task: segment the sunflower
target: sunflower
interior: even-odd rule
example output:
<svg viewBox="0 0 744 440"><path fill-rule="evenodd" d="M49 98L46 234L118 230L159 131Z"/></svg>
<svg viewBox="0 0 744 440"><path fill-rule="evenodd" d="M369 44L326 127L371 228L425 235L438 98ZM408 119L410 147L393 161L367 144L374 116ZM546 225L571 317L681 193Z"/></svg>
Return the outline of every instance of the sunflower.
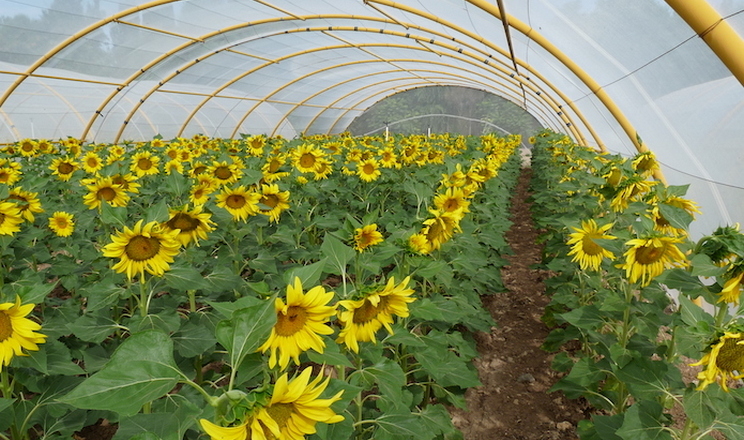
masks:
<svg viewBox="0 0 744 440"><path fill-rule="evenodd" d="M325 158L325 153L319 148L312 144L306 143L301 145L291 153L292 161L293 166L303 173L310 172L314 172L316 168L318 160Z"/></svg>
<svg viewBox="0 0 744 440"><path fill-rule="evenodd" d="M264 148L266 145L267 138L263 135L257 135L249 137L246 141L246 144L248 148L248 155L253 156L259 157L264 155Z"/></svg>
<svg viewBox="0 0 744 440"><path fill-rule="evenodd" d="M112 243L103 246L103 256L111 258L121 258L112 268L119 273L126 273L130 281L137 272L144 278L144 271L157 276L161 276L170 268L169 263L173 262L173 257L179 253L181 244L178 239L178 230L165 231L156 221L149 222L143 226L143 220L139 220L132 229L125 227L123 231L111 236Z"/></svg>
<svg viewBox="0 0 744 440"><path fill-rule="evenodd" d="M401 165L398 161L398 157L393 147L386 147L381 149L379 153L380 158L379 161L381 166L385 168L395 168L400 169Z"/></svg>
<svg viewBox="0 0 744 440"><path fill-rule="evenodd" d="M22 173L14 167L9 166L0 167L0 184L5 184L11 186L18 182L22 178Z"/></svg>
<svg viewBox="0 0 744 440"><path fill-rule="evenodd" d="M455 232L460 232L459 222L461 218L459 214L439 211L431 209L430 212L434 217L423 221L424 227L421 233L425 236L431 250L439 249L441 245L451 239Z"/></svg>
<svg viewBox="0 0 744 440"><path fill-rule="evenodd" d="M407 242L407 246L410 251L417 254L421 254L425 255L431 252L431 247L428 241L426 235L419 233L410 236Z"/></svg>
<svg viewBox="0 0 744 440"><path fill-rule="evenodd" d="M50 228L57 236L64 237L70 236L73 232L75 227L74 218L73 214L61 211L57 211L48 219Z"/></svg>
<svg viewBox="0 0 744 440"><path fill-rule="evenodd" d="M130 171L138 177L141 177L147 175L155 175L159 173L158 165L159 167L160 158L148 151L140 151L132 156L131 160Z"/></svg>
<svg viewBox="0 0 744 440"><path fill-rule="evenodd" d="M112 145L108 147L108 155L106 159L106 164L111 164L119 161L127 152L126 148L121 145Z"/></svg>
<svg viewBox="0 0 744 440"><path fill-rule="evenodd" d="M645 177L650 177L654 172L654 171L659 169L659 165L656 159L654 154L650 151L639 153L633 158L632 163L633 168L637 171L637 173Z"/></svg>
<svg viewBox="0 0 744 440"><path fill-rule="evenodd" d="M699 373L697 377L700 382L697 388L699 390L703 390L709 385L714 382L718 382L722 389L728 392L727 381L744 378L744 338L742 333L735 333L726 331L723 335L719 337L715 343L710 346L710 351L706 353L700 361L689 365L694 366L705 366L704 370Z"/></svg>
<svg viewBox="0 0 744 440"><path fill-rule="evenodd" d="M111 177L104 177L93 180L93 184L85 185L89 192L83 198L83 202L91 209L100 208L102 200L114 207L121 207L126 206L130 199L129 195L125 192L121 185L114 184Z"/></svg>
<svg viewBox="0 0 744 440"><path fill-rule="evenodd" d="M282 211L289 209L290 205L288 204L290 192L288 191L280 191L278 185L274 184L265 184L261 187L262 189L259 201L259 213L268 216L271 222L278 222L280 216Z"/></svg>
<svg viewBox="0 0 744 440"><path fill-rule="evenodd" d="M64 182L69 181L73 174L78 168L78 167L75 161L67 157L60 158L55 158L49 166L49 170L53 171L52 174L57 176L59 180L64 181Z"/></svg>
<svg viewBox="0 0 744 440"><path fill-rule="evenodd" d="M465 213L469 212L469 207L470 203L467 198L463 189L450 187L442 194L437 194L434 198L433 202L435 207L439 210L443 212L456 213L460 214L461 220Z"/></svg>
<svg viewBox="0 0 744 440"><path fill-rule="evenodd" d="M373 158L370 158L357 163L357 174L362 181L367 182L371 182L376 180L380 177L381 173L379 164L377 160Z"/></svg>
<svg viewBox="0 0 744 440"><path fill-rule="evenodd" d="M206 171L210 176L214 177L219 184L231 184L237 182L243 174L236 163L229 163L226 161L214 161L211 166L207 167Z"/></svg>
<svg viewBox="0 0 744 440"><path fill-rule="evenodd" d="M0 235L14 235L14 233L20 231L20 225L23 221L20 210L16 204L11 202L0 202Z"/></svg>
<svg viewBox="0 0 744 440"><path fill-rule="evenodd" d="M652 236L646 238L630 239L625 245L630 247L624 254L626 262L618 267L626 270L626 275L631 282L641 281L642 286L648 285L652 279L659 275L667 268L678 266L685 266L687 257L675 245L682 242L682 238L665 236Z"/></svg>
<svg viewBox="0 0 744 440"><path fill-rule="evenodd" d="M325 159L327 158L322 158L317 161L315 170L313 172L315 181L325 179L332 174L333 170L332 164L331 160Z"/></svg>
<svg viewBox="0 0 744 440"><path fill-rule="evenodd" d="M19 149L23 157L29 157L36 156L38 153L37 142L31 139L24 139L19 142Z"/></svg>
<svg viewBox="0 0 744 440"><path fill-rule="evenodd" d="M33 214L44 212L44 211L38 198L38 193L24 191L21 187L17 187L10 190L8 198L4 201L10 201L17 204L23 218L32 224L35 218Z"/></svg>
<svg viewBox="0 0 744 440"><path fill-rule="evenodd" d="M206 173L208 168L207 165L200 161L196 161L191 164L191 168L190 175L192 177L196 177L204 173Z"/></svg>
<svg viewBox="0 0 744 440"><path fill-rule="evenodd" d="M371 225L366 225L360 228L355 228L354 241L354 249L361 252L368 248L384 241L383 236L380 232L377 231L377 224L369 224Z"/></svg>
<svg viewBox="0 0 744 440"><path fill-rule="evenodd" d="M287 286L287 300L286 305L280 297L275 300L275 307L277 320L268 339L258 350L262 352L271 351L268 367L272 368L278 364L281 369L285 369L289 363L290 358L294 360L295 364L299 365L299 355L311 348L317 352L322 353L325 347L325 343L319 335L328 335L334 332L326 323L335 312L335 306L327 306L334 296L332 291L326 292L322 286L313 287L305 295L299 277L295 277L294 284Z"/></svg>
<svg viewBox="0 0 744 440"><path fill-rule="evenodd" d="M190 192L190 198L189 196L190 203L196 206L205 204L209 201L209 197L214 190L213 186L207 183L201 183L191 187Z"/></svg>
<svg viewBox="0 0 744 440"><path fill-rule="evenodd" d="M333 397L326 399L318 399L328 385L331 377L324 378L320 375L310 381L312 367L306 367L299 376L289 380L286 373L281 376L274 385L270 403L261 412L265 412L269 418L259 416L258 420L273 422L274 426L266 426L270 432L279 432L278 439L287 440L303 440L309 435L316 433L315 423L335 423L343 421L344 417L334 412L331 405L341 399L343 390L336 393ZM273 434L267 437L274 438Z"/></svg>
<svg viewBox="0 0 744 440"><path fill-rule="evenodd" d="M279 172L280 168L286 163L287 155L283 153L269 156L266 160L266 162L261 169L264 181L270 183L280 179L289 175L289 172Z"/></svg>
<svg viewBox="0 0 744 440"><path fill-rule="evenodd" d="M245 186L241 185L233 189L224 188L217 196L216 201L217 206L224 208L231 214L234 220L238 220L247 221L248 216L256 215L259 211L258 203L261 198L261 195L252 191L248 191Z"/></svg>
<svg viewBox="0 0 744 440"><path fill-rule="evenodd" d="M90 151L85 154L81 161L82 166L85 171L90 174L95 174L103 168L104 164L100 157L94 152Z"/></svg>
<svg viewBox="0 0 744 440"><path fill-rule="evenodd" d="M658 183L654 181L649 181L640 176L635 176L626 179L618 185L618 191L611 201L611 208L616 212L621 212L627 209L629 203L640 199L640 197L649 192L653 186L654 186Z"/></svg>
<svg viewBox="0 0 744 440"><path fill-rule="evenodd" d="M111 180L113 184L120 186L123 191L136 194L139 193L140 184L136 182L137 178L136 176L130 173L125 174L115 174L111 176Z"/></svg>
<svg viewBox="0 0 744 440"><path fill-rule="evenodd" d="M170 216L169 220L165 222L161 225L165 231L169 231L178 230L176 237L181 244L185 246L192 242L199 247L199 240L206 240L209 232L214 230L214 223L211 219L211 214L207 212L203 212L203 205L196 205L192 211L185 208L178 210L169 210Z"/></svg>
<svg viewBox="0 0 744 440"><path fill-rule="evenodd" d="M41 329L41 325L25 317L34 309L35 305L31 304L21 305L21 298L17 295L14 303L4 303L0 304L0 369L4 366L8 365L14 356L24 356L23 349L34 351L39 349L37 344L44 343L47 336L36 332Z"/></svg>
<svg viewBox="0 0 744 440"><path fill-rule="evenodd" d="M574 255L572 262L578 261L582 270L599 270L601 263L604 258L615 259L614 254L600 245L594 240L607 240L616 239L617 237L605 234L613 225L612 222L599 227L593 218L586 221L582 221L581 228L572 227L576 232L569 234L569 239L566 244L571 246L571 250L568 253L569 256Z"/></svg>
<svg viewBox="0 0 744 440"><path fill-rule="evenodd" d="M388 332L392 334L393 315L404 317L409 317L408 304L416 300L412 295L415 290L406 288L411 277L406 277L401 283L396 286L394 277L391 277L383 289L373 289L361 299L355 300L339 300L338 305L344 309L338 311L338 321L343 326L336 341L345 344L350 350L359 353L359 342L371 342L376 343L376 333L384 326Z"/></svg>

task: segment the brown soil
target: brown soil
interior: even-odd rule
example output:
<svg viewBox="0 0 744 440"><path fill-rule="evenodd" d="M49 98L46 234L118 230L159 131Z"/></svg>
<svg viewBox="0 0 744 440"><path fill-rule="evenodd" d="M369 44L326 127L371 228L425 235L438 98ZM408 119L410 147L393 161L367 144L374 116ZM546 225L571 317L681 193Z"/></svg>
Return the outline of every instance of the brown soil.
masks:
<svg viewBox="0 0 744 440"><path fill-rule="evenodd" d="M479 371L482 386L469 389L466 395L469 410L452 410L453 424L462 431L465 440L575 440L577 422L585 418L588 409L583 402L565 398L561 392L547 392L560 376L550 368L553 355L539 348L550 331L540 319L549 300L545 295L542 280L548 276L547 272L532 268L541 259L541 248L536 242L537 232L532 221L527 200L531 169L524 168L512 198L511 217L513 224L505 236L514 253L506 258L511 262L501 270L507 292L488 295L482 298L484 306L490 311L497 324L490 333L480 333L476 335L480 356L475 363Z"/></svg>

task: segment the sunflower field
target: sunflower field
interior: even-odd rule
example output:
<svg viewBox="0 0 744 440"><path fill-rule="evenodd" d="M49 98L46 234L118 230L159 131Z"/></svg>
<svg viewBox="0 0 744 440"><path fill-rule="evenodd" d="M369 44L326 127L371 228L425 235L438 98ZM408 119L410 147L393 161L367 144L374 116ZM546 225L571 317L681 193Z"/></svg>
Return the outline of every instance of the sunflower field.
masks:
<svg viewBox="0 0 744 440"><path fill-rule="evenodd" d="M713 439L713 432L731 439L744 439L744 388L729 386L744 373L744 311L740 301L744 271L744 238L737 226L723 226L694 242L688 236L688 226L698 212L697 204L684 198L688 186L667 186L651 177L658 164L649 151L630 158L602 153L577 145L564 135L545 131L533 138L533 212L544 245L543 264L554 275L545 282L551 301L542 320L553 328L542 348L556 353L552 367L565 375L550 390L563 392L568 398L585 399L596 411L592 419L580 422L578 431L582 439L623 440L650 439ZM682 370L686 366L702 366L696 380L684 381Z"/></svg>
<svg viewBox="0 0 744 440"><path fill-rule="evenodd" d="M152 139L150 142L84 143L72 138L55 141L27 139L3 148L0 160L0 439L68 439L81 428L103 422L118 425L114 439L415 439L458 438L446 406L464 407L464 391L480 384L471 360L478 355L471 333L489 330L495 322L481 306L480 295L503 291L499 270L510 252L502 235L510 227L507 218L510 192L520 168L519 136L313 136L287 140L282 137L244 136L239 140L192 138ZM633 364L635 351L649 347L635 342L648 326L627 333L619 351L627 366ZM692 347L688 341L709 328L686 331L677 344ZM565 303L556 302L554 320L568 322ZM581 326L552 338L556 346L573 335L579 337ZM561 385L567 392L585 392L569 380ZM667 278L689 283L690 273ZM644 282L657 274L639 271ZM584 369L598 367L583 360ZM585 259L596 266L594 254ZM712 263L700 270L714 271Z"/></svg>

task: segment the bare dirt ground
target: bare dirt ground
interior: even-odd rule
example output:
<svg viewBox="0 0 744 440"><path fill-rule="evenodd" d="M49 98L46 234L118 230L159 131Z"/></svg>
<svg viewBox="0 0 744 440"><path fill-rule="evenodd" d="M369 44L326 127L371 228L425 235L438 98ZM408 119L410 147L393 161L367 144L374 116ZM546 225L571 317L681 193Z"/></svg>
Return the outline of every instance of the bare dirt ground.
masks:
<svg viewBox="0 0 744 440"><path fill-rule="evenodd" d="M507 293L497 293L483 297L483 304L491 313L498 325L488 334L482 332L476 335L480 357L475 361L483 386L467 390L468 411L452 410L453 422L462 432L465 440L577 440L576 427L578 421L588 417L589 408L581 401L566 399L561 392L549 393L550 388L560 377L550 367L553 355L539 348L550 331L540 319L549 300L544 294L545 289L542 281L548 273L530 267L540 262L540 246L536 244L537 232L532 221L527 200L530 169L524 168L512 199L511 218L513 224L506 237L515 254L506 257L511 263L501 270Z"/></svg>

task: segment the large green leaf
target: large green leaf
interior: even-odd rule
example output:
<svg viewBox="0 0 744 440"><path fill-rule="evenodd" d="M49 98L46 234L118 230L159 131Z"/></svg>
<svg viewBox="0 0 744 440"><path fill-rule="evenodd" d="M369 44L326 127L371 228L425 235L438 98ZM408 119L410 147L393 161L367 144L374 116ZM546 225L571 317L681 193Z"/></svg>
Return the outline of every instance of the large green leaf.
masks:
<svg viewBox="0 0 744 440"><path fill-rule="evenodd" d="M152 401L166 394L175 386L182 374L176 365L173 356L173 343L167 334L155 330L151 330L131 335L114 353L110 361L104 368L87 379L60 400L77 408L109 410L125 415L132 415L138 412L145 403Z"/></svg>
<svg viewBox="0 0 744 440"><path fill-rule="evenodd" d="M671 434L664 425L663 414L663 409L661 405L655 401L642 400L635 403L626 411L622 426L616 433L620 437L625 440L672 440Z"/></svg>
<svg viewBox="0 0 744 440"><path fill-rule="evenodd" d="M346 272L346 267L351 259L353 259L356 253L352 248L346 245L337 238L329 234L326 234L320 248L322 255L328 259L328 262L334 269L333 273L337 275L344 275Z"/></svg>
<svg viewBox="0 0 744 440"><path fill-rule="evenodd" d="M256 351L258 347L266 341L276 321L276 315L273 298L260 304L235 311L230 319L221 321L217 324L216 333L217 341L226 348L230 356L230 364L233 369L238 369L245 356Z"/></svg>

